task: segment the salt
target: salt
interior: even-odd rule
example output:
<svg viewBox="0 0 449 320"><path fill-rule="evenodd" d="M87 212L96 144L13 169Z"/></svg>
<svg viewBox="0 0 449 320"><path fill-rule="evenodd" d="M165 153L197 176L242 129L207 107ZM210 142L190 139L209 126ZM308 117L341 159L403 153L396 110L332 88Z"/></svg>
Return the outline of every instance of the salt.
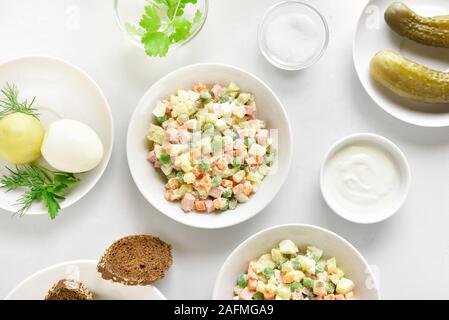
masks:
<svg viewBox="0 0 449 320"><path fill-rule="evenodd" d="M277 16L269 23L266 30L265 39L266 45L272 56L278 60L285 64L294 65L302 64L306 62L316 55L322 46L323 36L320 32L320 26L309 17L303 14L293 13Z"/></svg>

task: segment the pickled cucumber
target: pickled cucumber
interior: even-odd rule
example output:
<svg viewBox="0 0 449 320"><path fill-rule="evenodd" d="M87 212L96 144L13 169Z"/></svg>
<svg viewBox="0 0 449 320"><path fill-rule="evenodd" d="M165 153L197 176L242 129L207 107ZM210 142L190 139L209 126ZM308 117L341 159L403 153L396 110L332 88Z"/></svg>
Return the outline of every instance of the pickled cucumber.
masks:
<svg viewBox="0 0 449 320"><path fill-rule="evenodd" d="M400 2L395 2L387 8L385 15L385 20L390 27L397 33L414 41L422 44L431 46L449 48L449 16L428 17L430 18L420 16L414 12L404 4Z"/></svg>
<svg viewBox="0 0 449 320"><path fill-rule="evenodd" d="M381 84L395 93L400 96L417 101L426 103L445 104L449 103L449 73L441 72L428 68L412 61L397 53L389 51L381 51L372 58L370 67L372 77Z"/></svg>

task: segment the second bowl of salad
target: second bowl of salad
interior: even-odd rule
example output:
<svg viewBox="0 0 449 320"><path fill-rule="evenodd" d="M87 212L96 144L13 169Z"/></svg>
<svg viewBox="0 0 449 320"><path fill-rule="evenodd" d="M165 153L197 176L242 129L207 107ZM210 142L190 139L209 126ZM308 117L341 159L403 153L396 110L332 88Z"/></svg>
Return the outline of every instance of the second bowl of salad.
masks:
<svg viewBox="0 0 449 320"><path fill-rule="evenodd" d="M292 139L290 126L284 109L280 101L269 87L250 73L234 67L218 64L198 64L179 69L164 77L150 88L139 103L129 124L127 147L129 166L136 185L147 200L157 209L171 218L187 225L202 228L222 228L245 221L261 211L276 195L288 174L291 158Z"/></svg>
<svg viewBox="0 0 449 320"><path fill-rule="evenodd" d="M213 294L213 299L226 300L230 299L241 300L379 300L380 296L373 272L364 258L351 244L333 232L311 225L291 224L272 227L259 232L249 238L241 244L232 252L224 263L217 277Z"/></svg>

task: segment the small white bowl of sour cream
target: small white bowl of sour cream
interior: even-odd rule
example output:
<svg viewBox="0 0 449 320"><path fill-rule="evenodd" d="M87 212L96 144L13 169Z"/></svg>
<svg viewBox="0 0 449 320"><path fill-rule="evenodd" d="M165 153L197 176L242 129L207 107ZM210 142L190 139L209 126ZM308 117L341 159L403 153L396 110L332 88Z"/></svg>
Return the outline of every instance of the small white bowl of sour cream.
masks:
<svg viewBox="0 0 449 320"><path fill-rule="evenodd" d="M376 223L387 219L397 212L406 200L411 182L411 176L409 164L404 154L393 142L379 135L367 133L359 133L350 135L339 140L332 146L326 155L320 171L320 185L322 194L326 202L332 210L344 219L357 223L365 224Z"/></svg>

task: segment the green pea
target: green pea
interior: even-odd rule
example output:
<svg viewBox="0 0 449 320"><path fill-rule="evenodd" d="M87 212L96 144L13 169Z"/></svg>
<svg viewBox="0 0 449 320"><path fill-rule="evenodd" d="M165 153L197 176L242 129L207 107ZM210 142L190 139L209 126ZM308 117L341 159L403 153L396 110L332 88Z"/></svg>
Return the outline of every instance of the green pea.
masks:
<svg viewBox="0 0 449 320"><path fill-rule="evenodd" d="M256 292L253 296L253 300L264 300L264 295L260 292Z"/></svg>
<svg viewBox="0 0 449 320"><path fill-rule="evenodd" d="M270 268L268 267L264 269L263 272L264 276L268 278L269 278L274 275L274 271L273 268Z"/></svg>
<svg viewBox="0 0 449 320"><path fill-rule="evenodd" d="M312 289L313 287L313 280L310 278L307 277L303 279L302 282L302 283L304 286L305 287L309 289Z"/></svg>
<svg viewBox="0 0 449 320"><path fill-rule="evenodd" d="M171 160L169 155L165 154L163 154L159 157L161 158L159 159L161 163L165 165L170 164Z"/></svg>
<svg viewBox="0 0 449 320"><path fill-rule="evenodd" d="M247 282L245 274L240 274L237 280L237 284L238 286L243 288L247 286L248 282Z"/></svg>
<svg viewBox="0 0 449 320"><path fill-rule="evenodd" d="M212 184L216 187L220 186L222 180L221 176L215 176L212 181Z"/></svg>
<svg viewBox="0 0 449 320"><path fill-rule="evenodd" d="M292 292L299 291L302 287L301 283L297 281L294 282L290 284L290 288Z"/></svg>
<svg viewBox="0 0 449 320"><path fill-rule="evenodd" d="M227 95L223 95L222 97L221 95L220 102L221 103L225 103L230 101L230 97Z"/></svg>

